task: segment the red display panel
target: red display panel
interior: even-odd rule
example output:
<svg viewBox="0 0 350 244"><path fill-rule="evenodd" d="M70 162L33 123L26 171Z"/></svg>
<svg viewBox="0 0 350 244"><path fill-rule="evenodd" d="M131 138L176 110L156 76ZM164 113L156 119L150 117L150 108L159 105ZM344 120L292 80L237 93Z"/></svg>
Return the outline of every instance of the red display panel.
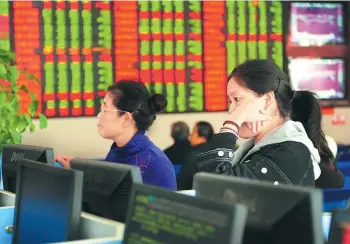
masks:
<svg viewBox="0 0 350 244"><path fill-rule="evenodd" d="M249 1L106 1L16 1L8 3L9 20L12 45L21 68L27 68L41 80L41 84L29 84L41 101L40 110L49 117L92 116L99 112L101 100L104 96L108 86L122 79L135 79L145 83L151 93L162 93L167 97L168 105L166 109L167 113L186 112L221 111L227 110L226 86L227 77L234 67L248 59L259 58L272 58L279 66L283 67L283 12L282 2ZM21 77L20 82L28 82L25 78Z"/></svg>

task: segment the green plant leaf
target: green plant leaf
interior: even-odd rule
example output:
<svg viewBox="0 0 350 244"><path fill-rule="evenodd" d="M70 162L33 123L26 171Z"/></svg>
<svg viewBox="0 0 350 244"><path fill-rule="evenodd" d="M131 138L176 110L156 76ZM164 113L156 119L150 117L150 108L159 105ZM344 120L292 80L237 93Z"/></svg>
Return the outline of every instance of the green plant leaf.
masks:
<svg viewBox="0 0 350 244"><path fill-rule="evenodd" d="M27 93L29 92L28 87L27 87L23 85L21 85L19 89L19 90L23 91Z"/></svg>
<svg viewBox="0 0 350 244"><path fill-rule="evenodd" d="M35 124L33 122L32 118L27 114L25 114L24 117L26 121L29 126L29 129L31 133L35 131Z"/></svg>
<svg viewBox="0 0 350 244"><path fill-rule="evenodd" d="M47 128L48 124L48 120L46 116L42 114L40 114L39 117L39 125L40 129L44 129Z"/></svg>
<svg viewBox="0 0 350 244"><path fill-rule="evenodd" d="M34 75L30 73L26 70L23 70L23 74L30 80L34 80L40 84L41 83L39 79Z"/></svg>
<svg viewBox="0 0 350 244"><path fill-rule="evenodd" d="M32 101L38 100L36 98L36 96L33 92L29 92L31 98L31 102Z"/></svg>
<svg viewBox="0 0 350 244"><path fill-rule="evenodd" d="M5 92L1 91L0 92L0 106L5 105L5 104L7 101L6 100L7 98L7 94Z"/></svg>
<svg viewBox="0 0 350 244"><path fill-rule="evenodd" d="M12 114L13 114L17 115L20 109L20 102L19 95L17 94L11 94L9 97L9 99L8 104L9 104L8 108Z"/></svg>
<svg viewBox="0 0 350 244"><path fill-rule="evenodd" d="M14 52L4 50L0 49L0 60L2 61L6 59L9 59L10 61L14 61L15 57L15 56ZM6 63L8 62L3 62Z"/></svg>
<svg viewBox="0 0 350 244"><path fill-rule="evenodd" d="M36 113L38 108L39 102L35 100L36 101L32 101L29 106L29 112L30 116L33 116L31 117L35 116Z"/></svg>
<svg viewBox="0 0 350 244"><path fill-rule="evenodd" d="M5 50L0 50L0 62L5 64L9 64L13 62L14 61L14 57L15 57L13 52L3 51Z"/></svg>
<svg viewBox="0 0 350 244"><path fill-rule="evenodd" d="M26 119L24 114L20 114L19 118L18 116L17 131L20 131L18 132L23 133L25 132L28 125L29 125L27 119Z"/></svg>
<svg viewBox="0 0 350 244"><path fill-rule="evenodd" d="M11 137L13 141L13 143L17 144L21 143L22 134L19 132L15 130L11 130L10 133L11 133Z"/></svg>
<svg viewBox="0 0 350 244"><path fill-rule="evenodd" d="M5 65L0 63L0 78L4 79L6 77L7 71Z"/></svg>
<svg viewBox="0 0 350 244"><path fill-rule="evenodd" d="M24 68L23 73L29 80L30 80L34 79L34 75L30 73L25 69Z"/></svg>
<svg viewBox="0 0 350 244"><path fill-rule="evenodd" d="M35 131L35 127L34 123L31 123L29 126L30 132L33 133Z"/></svg>
<svg viewBox="0 0 350 244"><path fill-rule="evenodd" d="M19 76L19 71L16 65L12 65L14 66L10 66L8 69L8 73L10 74L9 76L8 74L9 80L13 85L17 83L17 80Z"/></svg>
<svg viewBox="0 0 350 244"><path fill-rule="evenodd" d="M2 91L0 84L0 152L1 154L3 144L12 143L21 143L23 133L29 128L30 132L35 131L36 127L33 122L33 118L36 114L38 109L39 103L34 93L30 92L28 85L24 85L18 86L17 81L20 75L20 73L26 75L29 80L34 80L41 84L40 80L32 74L31 74L26 70L20 71L18 67L14 64L15 58L15 53L0 49L0 78L6 81L6 91ZM25 114L19 113L21 101L18 91L22 91L30 94L31 100L29 104L29 113ZM47 118L43 115L39 115L40 128L47 128Z"/></svg>

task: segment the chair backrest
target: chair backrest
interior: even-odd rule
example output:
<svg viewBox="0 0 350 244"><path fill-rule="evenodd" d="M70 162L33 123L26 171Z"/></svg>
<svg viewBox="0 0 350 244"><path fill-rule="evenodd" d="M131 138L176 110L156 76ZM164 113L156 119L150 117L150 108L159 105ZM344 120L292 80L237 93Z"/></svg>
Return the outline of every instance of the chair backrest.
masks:
<svg viewBox="0 0 350 244"><path fill-rule="evenodd" d="M174 164L175 174L177 175L181 170L183 166L184 165L178 164Z"/></svg>

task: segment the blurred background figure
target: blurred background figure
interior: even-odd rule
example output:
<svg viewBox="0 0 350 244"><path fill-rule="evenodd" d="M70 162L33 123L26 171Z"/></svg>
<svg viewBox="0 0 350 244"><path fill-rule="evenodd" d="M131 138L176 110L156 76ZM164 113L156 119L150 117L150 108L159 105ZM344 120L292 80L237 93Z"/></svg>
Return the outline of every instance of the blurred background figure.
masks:
<svg viewBox="0 0 350 244"><path fill-rule="evenodd" d="M186 123L182 121L174 122L171 126L171 136L174 142L171 146L164 150L164 152L173 164L175 164L179 165L184 164L185 158L188 156L192 149L191 145L189 141L189 127Z"/></svg>
<svg viewBox="0 0 350 244"><path fill-rule="evenodd" d="M332 137L325 135L326 144L328 145L329 150L323 150L320 152L321 158L320 166L321 170L321 174L319 178L315 182L315 186L322 189L335 188L342 188L344 185L344 176L342 172L336 167L336 163L337 163L339 158L338 151L338 147L336 141Z"/></svg>
<svg viewBox="0 0 350 244"><path fill-rule="evenodd" d="M193 129L189 138L191 144L194 148L198 147L202 144L206 143L211 140L214 134L214 130L211 124L207 122L203 121L198 121L200 122L197 122Z"/></svg>
<svg viewBox="0 0 350 244"><path fill-rule="evenodd" d="M209 123L204 121L198 121L194 127L190 136L190 142L193 148L191 153L185 160L183 167L177 176L178 190L185 190L192 189L193 179L194 176L198 171L196 155L202 153L207 143L210 142L214 134L213 126Z"/></svg>

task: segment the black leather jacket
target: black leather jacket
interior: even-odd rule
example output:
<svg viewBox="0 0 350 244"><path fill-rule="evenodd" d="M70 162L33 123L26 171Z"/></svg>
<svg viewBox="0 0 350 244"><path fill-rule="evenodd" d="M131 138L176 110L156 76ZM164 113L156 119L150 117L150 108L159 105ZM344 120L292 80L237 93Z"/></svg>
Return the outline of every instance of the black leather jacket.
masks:
<svg viewBox="0 0 350 244"><path fill-rule="evenodd" d="M272 182L277 185L284 184L310 186L314 186L315 182L313 168L310 151L303 143L293 141L289 141L272 144L262 147L256 152L247 157L244 161L232 166L231 162L234 156L233 151L237 139L235 135L231 133L220 133L215 135L211 142L207 144L205 152L197 155L197 164L198 172L210 172L220 174L225 174L239 177L243 177Z"/></svg>

